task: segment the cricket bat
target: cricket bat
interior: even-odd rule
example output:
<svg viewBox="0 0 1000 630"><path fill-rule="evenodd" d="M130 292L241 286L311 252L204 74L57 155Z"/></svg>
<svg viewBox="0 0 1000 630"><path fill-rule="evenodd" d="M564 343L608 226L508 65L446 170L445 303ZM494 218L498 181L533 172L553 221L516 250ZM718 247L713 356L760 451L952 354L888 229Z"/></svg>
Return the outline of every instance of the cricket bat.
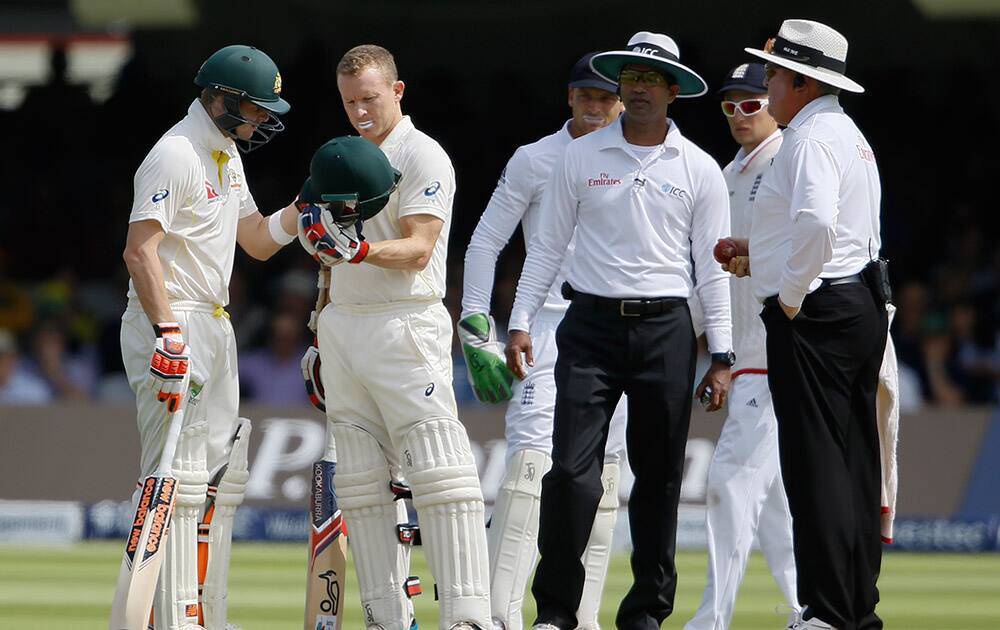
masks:
<svg viewBox="0 0 1000 630"><path fill-rule="evenodd" d="M333 480L336 463L322 460L314 463L312 479L313 486L310 509L311 521L310 551L307 584L304 630L340 630L342 623L341 607L345 592L346 539L341 513L337 506L333 485Z"/></svg>
<svg viewBox="0 0 1000 630"><path fill-rule="evenodd" d="M173 509L177 482L172 475L172 464L183 424L184 406L171 415L162 453L156 470L142 481L139 500L125 547L109 622L109 630L146 630L162 563Z"/></svg>

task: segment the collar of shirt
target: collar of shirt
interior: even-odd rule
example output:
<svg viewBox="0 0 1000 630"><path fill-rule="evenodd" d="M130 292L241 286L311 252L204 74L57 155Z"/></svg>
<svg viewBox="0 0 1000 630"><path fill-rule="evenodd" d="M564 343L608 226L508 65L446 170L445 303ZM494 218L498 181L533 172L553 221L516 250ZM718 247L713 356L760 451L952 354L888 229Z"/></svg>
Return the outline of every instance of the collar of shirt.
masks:
<svg viewBox="0 0 1000 630"><path fill-rule="evenodd" d="M572 122L572 119L569 119L556 134L560 136L564 136L567 141L570 141L574 139L570 132L570 126Z"/></svg>
<svg viewBox="0 0 1000 630"><path fill-rule="evenodd" d="M616 149L622 150L628 154L633 155L624 136L622 121L625 116L620 116L618 119L603 129L600 137L599 150ZM668 130L662 145L662 153L657 157L664 157L669 160L682 154L683 137L676 123L671 119L667 117Z"/></svg>
<svg viewBox="0 0 1000 630"><path fill-rule="evenodd" d="M830 112L843 113L843 110L836 95L825 95L815 99L804 106L793 118L786 127L789 129L796 130L804 124L808 119L817 114L825 112Z"/></svg>
<svg viewBox="0 0 1000 630"><path fill-rule="evenodd" d="M192 139L194 139L210 152L218 151L224 153L230 157L236 157L236 146L234 140L224 134L210 117L199 99L195 99L188 108L188 116L191 122Z"/></svg>
<svg viewBox="0 0 1000 630"><path fill-rule="evenodd" d="M381 144L380 147L384 153L388 154L397 148L403 141L405 137L414 127L413 123L408 115L404 115Z"/></svg>
<svg viewBox="0 0 1000 630"><path fill-rule="evenodd" d="M754 160L761 154L764 149L773 143L780 142L782 135L781 129L778 129L761 142L748 155L742 147L739 149L734 159L735 165L740 173L747 169Z"/></svg>

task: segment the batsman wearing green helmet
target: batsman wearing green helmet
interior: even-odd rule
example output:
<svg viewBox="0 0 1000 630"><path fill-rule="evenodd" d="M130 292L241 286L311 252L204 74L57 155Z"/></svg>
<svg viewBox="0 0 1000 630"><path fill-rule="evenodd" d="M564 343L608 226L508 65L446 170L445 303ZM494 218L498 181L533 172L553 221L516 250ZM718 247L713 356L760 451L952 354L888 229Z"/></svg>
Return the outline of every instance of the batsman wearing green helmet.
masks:
<svg viewBox="0 0 1000 630"><path fill-rule="evenodd" d="M227 626L226 591L233 512L242 501L247 478L246 452L250 422L238 417L238 396L236 340L225 309L237 242L252 257L264 261L295 238L298 211L293 204L265 218L258 210L247 181L240 155L268 143L283 126L278 116L288 113L289 104L281 98L281 76L275 63L259 49L234 44L218 50L205 61L194 80L202 92L189 106L187 115L156 142L134 175L134 198L124 256L131 278L121 332L122 354L130 384L135 393L141 446L140 479L154 471L164 445L166 418L185 406L184 423L172 471L177 480L176 505L153 609L156 630L224 630Z"/></svg>
<svg viewBox="0 0 1000 630"><path fill-rule="evenodd" d="M320 149L311 163L309 186L332 213L318 222L303 211L303 230L309 253L331 264L330 302L318 316L318 338L330 441L326 458L337 452L337 500L348 525L367 628L386 630L408 630L411 621L403 583L407 551L400 545L386 546L386 538L395 535L398 515L389 482L406 478L419 516L423 548L435 580L441 628L452 630L491 629L488 562L482 492L467 433L459 420L452 382L452 321L442 302L445 290L445 265L455 183L451 161L438 143L418 129L400 110L404 89L391 54L380 46L362 45L347 52L337 66L338 88L347 116L362 138L338 139ZM341 161L372 177L377 171L380 185L367 189L346 184L353 179ZM380 151L400 177L363 154L363 142Z"/></svg>

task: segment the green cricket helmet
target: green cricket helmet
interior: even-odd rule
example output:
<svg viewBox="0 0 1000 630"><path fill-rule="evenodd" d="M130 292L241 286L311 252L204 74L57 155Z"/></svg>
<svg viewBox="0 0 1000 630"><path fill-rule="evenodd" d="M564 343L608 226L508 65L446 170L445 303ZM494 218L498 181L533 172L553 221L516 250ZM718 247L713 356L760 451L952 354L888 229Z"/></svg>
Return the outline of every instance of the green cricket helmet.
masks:
<svg viewBox="0 0 1000 630"><path fill-rule="evenodd" d="M234 136L234 129L240 125L249 123L255 125L255 131L251 139L245 141L236 139L241 151L248 152L266 143L285 127L278 117L288 112L291 106L280 96L282 85L281 76L276 65L268 55L253 47L242 45L229 45L212 54L202 65L195 78L195 85L215 90L223 95L226 112L214 119L217 125L230 136ZM263 123L254 123L246 119L240 111L240 104L244 99L268 111L268 120Z"/></svg>
<svg viewBox="0 0 1000 630"><path fill-rule="evenodd" d="M367 140L358 136L342 136L329 141L320 147L313 155L310 166L310 176L304 184L299 197L300 201L319 205L330 212L334 221L339 224L351 223L357 219L366 220L375 216L385 207L391 195L395 191L401 176L400 172L393 168L379 147Z"/></svg>

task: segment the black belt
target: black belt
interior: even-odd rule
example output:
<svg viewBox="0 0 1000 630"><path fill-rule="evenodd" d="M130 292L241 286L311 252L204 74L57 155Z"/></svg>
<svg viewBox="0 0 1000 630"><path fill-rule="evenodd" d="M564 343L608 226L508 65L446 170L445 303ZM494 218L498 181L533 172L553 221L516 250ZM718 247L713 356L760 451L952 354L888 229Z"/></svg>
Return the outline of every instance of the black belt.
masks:
<svg viewBox="0 0 1000 630"><path fill-rule="evenodd" d="M821 279L821 287L825 287L841 285L845 284L862 283L863 281L861 274L857 273L852 275L839 278L827 278Z"/></svg>
<svg viewBox="0 0 1000 630"><path fill-rule="evenodd" d="M574 304L600 312L612 314L624 317L639 317L663 313L686 304L686 299L675 297L625 299L602 297L573 291L571 299Z"/></svg>

